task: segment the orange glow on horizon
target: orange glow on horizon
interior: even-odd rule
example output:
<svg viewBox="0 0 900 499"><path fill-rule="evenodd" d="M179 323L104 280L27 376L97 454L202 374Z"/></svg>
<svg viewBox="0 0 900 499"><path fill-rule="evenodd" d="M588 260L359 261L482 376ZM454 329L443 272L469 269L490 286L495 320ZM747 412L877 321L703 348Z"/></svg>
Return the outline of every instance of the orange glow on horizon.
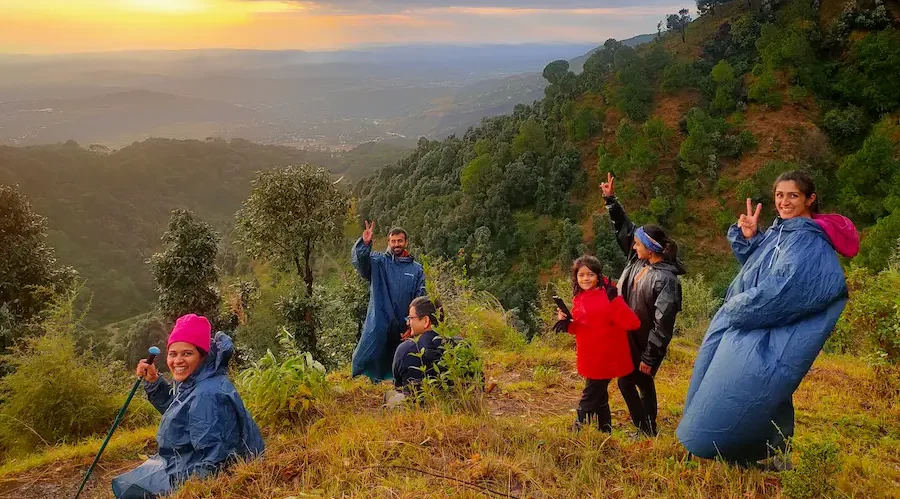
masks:
<svg viewBox="0 0 900 499"><path fill-rule="evenodd" d="M323 50L343 48L354 45L429 42L434 43L506 43L510 40L522 41L547 40L589 41L608 38L606 31L619 30L630 36L628 28L617 25L615 19L655 19L648 26L671 7L637 6L585 9L490 7L413 7L385 13L366 13L329 8L325 2L278 0L0 0L0 53L57 53L132 50L166 50L211 48ZM549 26L542 21L546 15L568 15L582 18L593 16L607 21L607 28L594 24L568 25L564 22ZM479 22L490 24L474 27L470 21L495 17L499 19Z"/></svg>

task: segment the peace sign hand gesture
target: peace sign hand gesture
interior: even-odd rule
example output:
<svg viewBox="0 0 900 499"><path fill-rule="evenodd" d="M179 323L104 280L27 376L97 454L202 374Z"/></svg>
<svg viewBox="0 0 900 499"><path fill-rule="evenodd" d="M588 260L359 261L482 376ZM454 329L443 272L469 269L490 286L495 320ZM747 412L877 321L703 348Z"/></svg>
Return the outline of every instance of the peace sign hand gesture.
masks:
<svg viewBox="0 0 900 499"><path fill-rule="evenodd" d="M752 207L752 200L747 197L746 204L746 214L741 214L737 223L743 234L746 239L749 239L755 236L758 232L758 220L762 210L762 204L758 204L754 213Z"/></svg>
<svg viewBox="0 0 900 499"><path fill-rule="evenodd" d="M607 182L600 183L601 192L604 197L610 197L614 196L614 177L608 172Z"/></svg>
<svg viewBox="0 0 900 499"><path fill-rule="evenodd" d="M375 227L374 221L370 222L365 220L365 229L362 234L362 239L364 244L369 245L372 243L373 239L374 225Z"/></svg>

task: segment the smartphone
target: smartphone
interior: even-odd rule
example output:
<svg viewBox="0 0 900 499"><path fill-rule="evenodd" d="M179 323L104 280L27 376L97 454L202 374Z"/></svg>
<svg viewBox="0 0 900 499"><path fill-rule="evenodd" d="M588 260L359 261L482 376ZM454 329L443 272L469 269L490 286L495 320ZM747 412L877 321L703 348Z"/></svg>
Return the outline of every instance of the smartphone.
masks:
<svg viewBox="0 0 900 499"><path fill-rule="evenodd" d="M554 295L552 298L555 303L560 310L570 319L572 318L571 313L563 300L558 296Z"/></svg>

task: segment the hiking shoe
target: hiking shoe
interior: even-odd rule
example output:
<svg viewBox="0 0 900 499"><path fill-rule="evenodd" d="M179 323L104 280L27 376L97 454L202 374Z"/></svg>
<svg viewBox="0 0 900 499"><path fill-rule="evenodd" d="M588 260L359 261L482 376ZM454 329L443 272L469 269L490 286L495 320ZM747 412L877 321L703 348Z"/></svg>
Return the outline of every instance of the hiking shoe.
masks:
<svg viewBox="0 0 900 499"><path fill-rule="evenodd" d="M384 396L385 403L383 404L389 409L394 409L401 406L407 397L403 392L399 392L394 390L388 390Z"/></svg>
<svg viewBox="0 0 900 499"><path fill-rule="evenodd" d="M793 470L792 460L790 454L786 454L782 456L775 456L758 463L756 467L768 472L783 472Z"/></svg>

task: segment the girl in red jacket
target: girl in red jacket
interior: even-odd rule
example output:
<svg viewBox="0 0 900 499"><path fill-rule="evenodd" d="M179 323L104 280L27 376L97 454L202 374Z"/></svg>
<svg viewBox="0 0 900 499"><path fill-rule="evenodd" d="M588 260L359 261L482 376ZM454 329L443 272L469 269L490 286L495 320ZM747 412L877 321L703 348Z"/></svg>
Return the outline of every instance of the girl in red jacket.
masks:
<svg viewBox="0 0 900 499"><path fill-rule="evenodd" d="M609 433L612 427L611 414L608 402L608 386L612 378L625 376L634 370L627 331L640 328L640 320L617 293L615 285L606 277L602 276L602 265L597 258L585 255L573 263L571 277L574 298L571 318L557 308L558 321L555 328L558 332L564 330L575 336L577 349L577 368L580 375L586 378L586 384L578 407L575 428L580 428L587 420L596 420L600 430Z"/></svg>

